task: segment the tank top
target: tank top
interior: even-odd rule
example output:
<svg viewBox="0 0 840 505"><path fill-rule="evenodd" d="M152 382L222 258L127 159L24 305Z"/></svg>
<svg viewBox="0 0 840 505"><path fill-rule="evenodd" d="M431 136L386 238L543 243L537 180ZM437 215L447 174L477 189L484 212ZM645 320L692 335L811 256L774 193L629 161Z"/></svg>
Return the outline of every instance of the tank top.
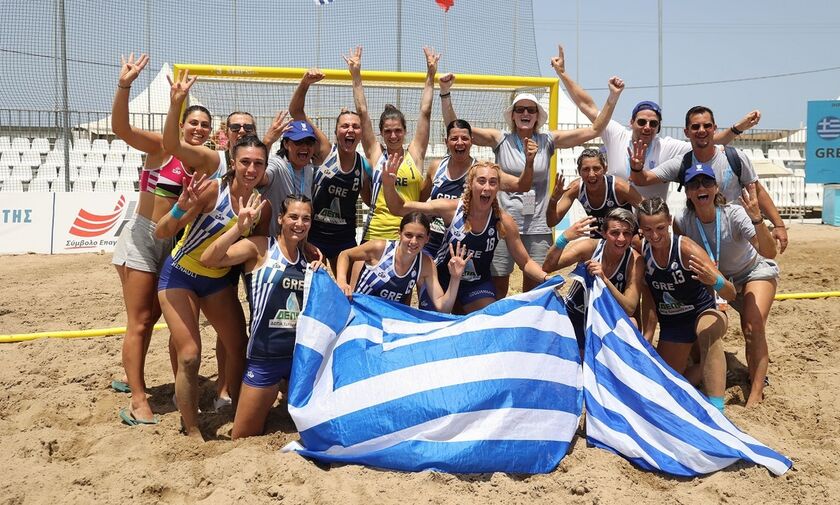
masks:
<svg viewBox="0 0 840 505"><path fill-rule="evenodd" d="M672 235L669 257L666 265L661 266L656 262L650 245L645 239L642 246L646 266L645 273L645 279L653 296L660 326L673 326L695 320L699 313L715 306L715 300L706 285L692 278L693 272L684 265L679 247L683 237L678 235Z"/></svg>
<svg viewBox="0 0 840 505"><path fill-rule="evenodd" d="M306 264L304 256L300 250L297 251L297 260L291 261L283 255L278 241L273 237L268 237L268 249L265 261L259 268L245 274L245 283L250 311L250 333L247 351L248 359L266 359L291 358L294 348L297 321L302 305Z"/></svg>
<svg viewBox="0 0 840 505"><path fill-rule="evenodd" d="M422 261L422 253L418 254L408 271L402 276L398 275L395 269L395 255L397 248L398 241L387 241L386 246L377 264L372 266L366 264L360 275L355 292L371 295L394 301L401 301L405 295L410 294L420 276Z"/></svg>
<svg viewBox="0 0 840 505"><path fill-rule="evenodd" d="M238 219L237 213L233 210L229 184L220 181L215 207L210 213L198 215L195 220L187 225L181 238L173 249L171 254L174 264L189 272L211 278L219 278L225 275L230 271L230 267L208 267L201 263L200 258L209 245L230 228L235 225ZM244 236L250 235L251 229Z"/></svg>
<svg viewBox="0 0 840 505"><path fill-rule="evenodd" d="M144 167L141 172L139 183L139 190L142 192L148 192L158 196L169 198L178 198L184 187L188 186L192 180L192 174L189 174L181 161L171 155L167 162L158 168L150 169Z"/></svg>
<svg viewBox="0 0 840 505"><path fill-rule="evenodd" d="M586 188L586 184L581 180L577 199L578 199L587 215L596 218L596 222L597 230L590 233L591 238L602 238L600 231L607 215L613 208L622 208L628 210L632 210L632 206L627 202L620 204L615 189L615 177L611 175L605 175L606 194L603 203L597 208L593 206L587 193Z"/></svg>
<svg viewBox="0 0 840 505"><path fill-rule="evenodd" d="M585 286L578 281L575 281L564 299L567 310L573 310L581 314L585 314L586 309L585 292L584 294ZM613 285L620 291L624 291L627 285L628 267L632 255L631 248L628 247L616 268L608 278ZM603 250L606 243L604 239L600 239L591 258L602 262Z"/></svg>
<svg viewBox="0 0 840 505"><path fill-rule="evenodd" d="M448 165L451 158L448 154L441 160L435 173L432 179L432 189L430 195L430 199L446 198L451 199L456 199L460 198L464 190L464 184L467 172L458 179L451 179L448 173ZM431 221L430 232L430 239L424 249L427 254L433 257L436 255L443 241L446 228L442 217L436 217ZM476 162L471 157L470 162L470 166Z"/></svg>
<svg viewBox="0 0 840 505"><path fill-rule="evenodd" d="M379 239L392 240L398 239L398 233L401 217L391 214L388 209L382 189L382 179L387 159L387 153L383 153L373 170L371 184L371 207L363 236L365 240ZM403 161L397 171L396 191L404 201L419 201L423 175L406 148Z"/></svg>
<svg viewBox="0 0 840 505"><path fill-rule="evenodd" d="M311 240L320 243L326 242L340 244L355 242L356 230L356 204L362 184L362 157L356 152L354 164L349 172L345 172L341 169L338 148L334 143L329 154L322 164L314 170L312 195L313 213L312 225L309 236Z"/></svg>
<svg viewBox="0 0 840 505"><path fill-rule="evenodd" d="M438 269L439 280L442 286L447 285L449 278L447 264L450 258L449 249L449 243L455 248L459 242L474 256L468 261L461 280L462 285L466 283L480 283L491 279L491 265L496 247L499 240L496 227L498 218L491 212L483 229L479 231L471 230L466 232L467 215L464 207L463 198L458 203L454 216L435 258Z"/></svg>

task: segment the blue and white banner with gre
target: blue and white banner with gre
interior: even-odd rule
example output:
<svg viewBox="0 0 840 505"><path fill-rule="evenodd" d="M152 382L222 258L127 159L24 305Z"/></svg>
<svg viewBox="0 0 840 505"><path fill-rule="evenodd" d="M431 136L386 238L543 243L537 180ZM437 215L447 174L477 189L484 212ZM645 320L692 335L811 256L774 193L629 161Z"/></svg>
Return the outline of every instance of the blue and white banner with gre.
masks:
<svg viewBox="0 0 840 505"><path fill-rule="evenodd" d="M720 469L740 458L766 465L775 473L782 473L791 463L737 430L722 416L689 414L677 423L690 427L711 419L705 438L687 429L687 437L649 428L661 417L663 423L675 423L675 416L638 400L649 395L651 379L633 373L629 378L640 381L640 392L609 369L636 348L630 344L618 355L604 343L597 343L598 353L591 354L594 339L589 338L586 370L582 366L573 330L562 303L553 290L564 281L558 276L530 292L505 299L469 316L455 316L422 311L358 293L350 303L325 271L313 274L300 318L288 399L289 411L300 433L299 454L326 462L352 463L405 471L431 469L461 473L496 472L543 473L552 471L569 450L583 411L584 394L596 409L587 416L588 430L594 418L599 430L590 433L590 441L624 456L644 468L691 476ZM663 387L689 398L691 387L671 371L673 383ZM590 300L607 307L595 310L621 310L607 292ZM680 463L662 464L660 453L671 453ZM715 409L695 390L699 406ZM609 373L606 384L599 383L604 370ZM638 345L651 360L651 348ZM650 447L658 449L648 463ZM644 410L628 418L627 411ZM698 443L703 449L690 451Z"/></svg>

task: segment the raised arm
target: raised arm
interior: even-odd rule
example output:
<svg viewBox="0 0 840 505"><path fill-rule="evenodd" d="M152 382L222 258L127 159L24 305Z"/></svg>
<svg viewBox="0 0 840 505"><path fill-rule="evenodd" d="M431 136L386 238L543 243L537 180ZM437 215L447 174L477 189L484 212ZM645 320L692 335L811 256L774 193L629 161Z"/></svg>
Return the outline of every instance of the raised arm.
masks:
<svg viewBox="0 0 840 505"><path fill-rule="evenodd" d="M564 189L564 177L558 172L557 180L553 191L549 199L549 202L546 208L546 219L548 227L552 228L558 224L566 215L572 206L576 198L575 197L578 193L581 182L580 179L575 180L568 188Z"/></svg>
<svg viewBox="0 0 840 505"><path fill-rule="evenodd" d="M360 117L362 129L362 143L367 159L373 164L377 163L382 153L380 144L377 141L375 133L373 131L367 103L362 84L361 71L362 47L358 46L350 51L348 55L342 55L347 65L352 79L353 93L356 110Z"/></svg>
<svg viewBox="0 0 840 505"><path fill-rule="evenodd" d="M625 86L623 80L614 76L608 82L610 93L603 107L597 117L592 121L592 125L589 127L570 130L556 130L552 132L553 141L556 148L566 148L580 145L600 135L609 122L621 93Z"/></svg>
<svg viewBox="0 0 840 505"><path fill-rule="evenodd" d="M435 76L440 57L440 53L435 53L432 48L424 47L423 49L426 60L427 67L427 71L421 98L419 116L417 122L417 127L411 142L408 147L409 152L415 161L422 166L422 162L425 156L429 141L431 113L433 98Z"/></svg>
<svg viewBox="0 0 840 505"><path fill-rule="evenodd" d="M628 155L630 162L630 179L636 186L645 186L664 182L658 176L654 174L652 170L644 170L645 158L647 150L647 144L640 140L634 140L632 150L628 145Z"/></svg>
<svg viewBox="0 0 840 505"><path fill-rule="evenodd" d="M447 125L459 117L455 114L454 105L451 95L451 87L455 80L455 74L449 73L440 78L440 82L441 88L440 92L441 104L443 111L444 120ZM473 144L481 146L496 147L502 139L502 132L496 129L486 128L472 127Z"/></svg>
<svg viewBox="0 0 840 505"><path fill-rule="evenodd" d="M750 183L747 187L742 189L741 204L755 227L756 234L751 240L752 244L760 254L766 258L771 259L775 257L777 252L774 239L767 226L763 217L762 217L757 195L756 183Z"/></svg>
<svg viewBox="0 0 840 505"><path fill-rule="evenodd" d="M596 240L575 240L589 235L592 231L596 230L596 218L588 216L576 222L569 228L563 231L557 238L554 245L550 247L543 264L543 270L550 272L555 271L591 257L596 244Z"/></svg>
<svg viewBox="0 0 840 505"><path fill-rule="evenodd" d="M530 190L533 182L534 161L538 150L538 146L536 142L530 138L525 139L525 165L523 170L519 177L514 176L505 172L501 172L500 187L501 191L516 192L526 192Z"/></svg>
<svg viewBox="0 0 840 505"><path fill-rule="evenodd" d="M623 203L629 203L634 207L638 207L643 199L639 192L624 179L619 177L614 177L614 186L619 200Z"/></svg>
<svg viewBox="0 0 840 505"><path fill-rule="evenodd" d="M163 151L162 138L160 134L133 127L130 122L129 99L131 86L136 79L149 62L147 54L142 54L135 60L132 52L127 59L123 54L120 58L121 66L117 89L114 98L112 106L112 129L115 135L123 140L130 146L162 161L165 155ZM159 163L149 163L155 165Z"/></svg>
<svg viewBox="0 0 840 505"><path fill-rule="evenodd" d="M299 84L292 95L289 105L289 113L294 120L303 120L308 122L313 128L318 141L318 151L315 156L315 160L316 164L320 164L329 154L331 147L329 139L307 116L304 110L306 95L311 85L325 79L325 74L316 68L307 71L303 76Z"/></svg>
<svg viewBox="0 0 840 505"><path fill-rule="evenodd" d="M163 146L166 151L181 160L183 164L203 173L212 174L219 168L219 152L201 145L197 146L189 144L180 138L180 120L181 110L192 86L196 82L197 77L190 77L188 70L181 70L174 82L168 78L171 86L170 93L170 105L164 126L163 141Z"/></svg>
<svg viewBox="0 0 840 505"><path fill-rule="evenodd" d="M262 237L256 237L243 240L239 240L253 226L266 202L257 194L252 194L246 205L239 197L239 207L238 218L235 225L226 230L218 239L212 242L202 254L200 260L203 264L209 267L224 267L246 263L245 270L249 271L253 270L255 260L261 259L260 249L257 245L257 241L268 242ZM262 250L264 255L265 246Z"/></svg>
<svg viewBox="0 0 840 505"><path fill-rule="evenodd" d="M760 123L761 114L759 110L754 110L746 114L740 121L729 128L723 129L718 129L714 136L714 140L715 144L728 144L734 140L739 135Z"/></svg>
<svg viewBox="0 0 840 505"><path fill-rule="evenodd" d="M436 268L431 258L424 254L420 254L423 262L424 284L428 294L435 308L439 312L450 313L456 300L461 279L466 267L466 262L472 258L472 253L467 254L467 248L459 242L455 249L449 243L450 259L447 264L450 278L446 291L440 286Z"/></svg>
<svg viewBox="0 0 840 505"><path fill-rule="evenodd" d="M426 171L423 182L421 186L420 196L419 201L425 201L430 198L433 187L433 178L439 166L440 162L439 160L436 160L430 164Z"/></svg>
<svg viewBox="0 0 840 505"><path fill-rule="evenodd" d="M446 224L450 223L454 215L458 200L442 198L428 201L404 201L397 191L395 186L396 178L396 173L402 161L402 156L390 156L383 171L382 178L382 189L389 212L396 216L403 216L413 211L440 216Z"/></svg>
<svg viewBox="0 0 840 505"><path fill-rule="evenodd" d="M160 239L174 236L200 213L211 210L217 193L218 184L217 180L210 180L203 174L199 177L194 178L192 183L182 191L176 203L169 213L165 214L157 223L155 229L155 237Z"/></svg>
<svg viewBox="0 0 840 505"><path fill-rule="evenodd" d="M558 56L552 57L550 63L561 80L568 95L582 113L593 123L600 112L591 96L576 82L566 73L564 51L562 45L558 45Z"/></svg>

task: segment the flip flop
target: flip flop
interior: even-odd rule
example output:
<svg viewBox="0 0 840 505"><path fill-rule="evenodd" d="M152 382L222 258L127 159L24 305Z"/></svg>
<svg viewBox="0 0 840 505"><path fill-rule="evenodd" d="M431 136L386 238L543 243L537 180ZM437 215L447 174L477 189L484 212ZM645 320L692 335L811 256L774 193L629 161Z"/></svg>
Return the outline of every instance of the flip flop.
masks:
<svg viewBox="0 0 840 505"><path fill-rule="evenodd" d="M158 415L154 415L152 419L140 419L135 417L133 413L129 407L124 407L119 412L119 416L124 423L130 426L145 425L155 425L159 423L160 419Z"/></svg>
<svg viewBox="0 0 840 505"><path fill-rule="evenodd" d="M115 391L123 393L130 393L131 389L129 385L125 382L120 380L113 380L111 383L111 388Z"/></svg>

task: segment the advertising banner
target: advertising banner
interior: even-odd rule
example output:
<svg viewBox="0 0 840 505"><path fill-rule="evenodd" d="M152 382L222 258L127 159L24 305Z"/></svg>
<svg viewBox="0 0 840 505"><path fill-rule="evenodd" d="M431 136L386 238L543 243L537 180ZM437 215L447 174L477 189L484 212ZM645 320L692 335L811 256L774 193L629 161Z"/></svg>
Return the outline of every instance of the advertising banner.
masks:
<svg viewBox="0 0 840 505"><path fill-rule="evenodd" d="M52 223L54 199L54 193L20 193L4 192L0 197L0 254L15 254L32 253L49 254L51 250Z"/></svg>
<svg viewBox="0 0 840 505"><path fill-rule="evenodd" d="M55 214L53 229L52 254L93 252L113 252L118 236L130 218L134 215L138 193L56 193Z"/></svg>
<svg viewBox="0 0 840 505"><path fill-rule="evenodd" d="M805 167L807 183L840 183L840 100L830 101L808 101L808 125L806 147L806 162Z"/></svg>

